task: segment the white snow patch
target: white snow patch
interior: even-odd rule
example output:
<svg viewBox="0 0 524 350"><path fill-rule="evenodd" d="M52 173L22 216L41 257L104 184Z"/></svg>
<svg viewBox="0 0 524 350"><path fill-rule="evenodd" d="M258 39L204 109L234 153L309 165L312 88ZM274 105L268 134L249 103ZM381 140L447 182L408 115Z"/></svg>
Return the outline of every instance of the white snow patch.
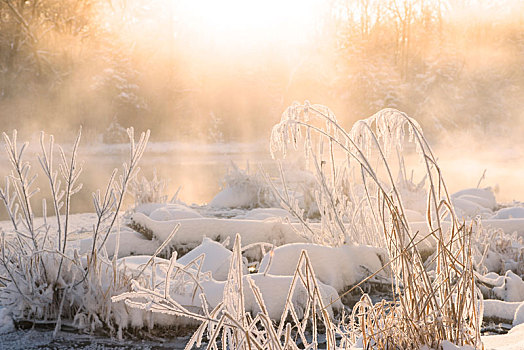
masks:
<svg viewBox="0 0 524 350"><path fill-rule="evenodd" d="M257 274L245 275L243 278L243 287L245 310L249 312L254 316L261 311L249 284L248 279L252 279L261 292L266 308L271 319L276 320L280 319L285 307L286 300L293 278L292 276L277 276L268 274L264 274ZM212 308L222 302L224 289L226 282L210 280L200 283L203 287L206 298ZM338 295L335 289L329 286L319 282L320 291L322 296L323 304L327 307L332 301L337 300L327 309L331 316L333 311L342 309L343 305L338 299ZM298 317L301 318L307 305L308 293L305 287L300 282L296 287L292 297L292 301L298 313Z"/></svg>
<svg viewBox="0 0 524 350"><path fill-rule="evenodd" d="M524 219L524 207L509 207L507 208L503 208L496 212L496 214L490 219Z"/></svg>
<svg viewBox="0 0 524 350"><path fill-rule="evenodd" d="M488 209L493 210L497 205L495 196L491 188L469 188L471 189L466 189L456 192L451 195L452 198L462 198L470 201L477 204L482 207Z"/></svg>
<svg viewBox="0 0 524 350"><path fill-rule="evenodd" d="M501 335L497 335L483 336L482 341L486 350L524 350L524 324L520 324L510 330L508 334Z"/></svg>
<svg viewBox="0 0 524 350"><path fill-rule="evenodd" d="M515 311L513 320L512 325L515 326L522 324L524 324L524 302L521 302Z"/></svg>
<svg viewBox="0 0 524 350"><path fill-rule="evenodd" d="M246 212L243 216L238 216L235 218L243 219L258 220L262 220L279 217L282 218L287 218L292 221L297 219L287 211L283 209L279 208L256 208Z"/></svg>
<svg viewBox="0 0 524 350"><path fill-rule="evenodd" d="M222 208L245 208L253 206L254 203L257 203L258 199L258 195L256 189L247 187L227 187L221 191L213 198L209 204L209 206L213 207Z"/></svg>
<svg viewBox="0 0 524 350"><path fill-rule="evenodd" d="M520 302L509 302L491 299L484 299L484 309L483 318L495 318L504 320L510 322L514 320L515 313L518 308L522 303Z"/></svg>
<svg viewBox="0 0 524 350"><path fill-rule="evenodd" d="M240 233L244 246L261 242L273 243L279 245L291 242L305 242L304 238L298 235L290 224L283 223L282 220L275 219L257 220L249 220L206 218L187 219L181 220L157 221L152 219L141 213L134 213L130 219L136 223L149 229L153 232L155 238L162 242L166 240L175 226L179 223L181 224L179 229L172 240L171 245L179 247L186 247L192 249L202 242L203 237L208 237L213 240L218 241L225 241L229 236L230 242L228 249L232 247L236 233Z"/></svg>
<svg viewBox="0 0 524 350"><path fill-rule="evenodd" d="M215 280L223 281L227 280L231 258L232 252L221 244L206 237L204 237L201 244L177 260L178 263L182 265L187 265L193 260L204 254L204 259L201 268L204 273L209 271ZM245 262L243 265L244 274L247 273L247 268Z"/></svg>
<svg viewBox="0 0 524 350"><path fill-rule="evenodd" d="M348 286L353 285L368 276L382 268L383 264L387 260L385 251L381 249L369 246L352 246L330 247L306 243L297 243L295 244L289 244L278 247L272 252L267 253L262 260L259 268L259 272L264 273L269 273L275 275L293 275L302 250L306 250L310 259L313 269L317 278L322 282L334 288L339 292L343 290ZM386 271L382 271L377 276L387 278Z"/></svg>
<svg viewBox="0 0 524 350"><path fill-rule="evenodd" d="M170 203L162 207L158 208L151 212L149 216L151 219L159 221L178 220L183 219L196 218L203 217L197 211L181 204L174 204Z"/></svg>
<svg viewBox="0 0 524 350"><path fill-rule="evenodd" d="M517 275L510 270L505 273L503 284L497 287L493 288L494 294L499 298L505 301L514 302L519 302L524 301L524 282L521 277Z"/></svg>

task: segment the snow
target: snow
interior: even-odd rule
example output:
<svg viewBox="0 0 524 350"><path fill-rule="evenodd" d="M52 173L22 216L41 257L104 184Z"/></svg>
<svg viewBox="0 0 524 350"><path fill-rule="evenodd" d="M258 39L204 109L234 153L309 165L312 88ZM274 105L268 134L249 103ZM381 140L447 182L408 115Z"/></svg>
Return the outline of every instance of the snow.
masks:
<svg viewBox="0 0 524 350"><path fill-rule="evenodd" d="M472 346L458 346L446 340L441 343L442 350L461 350L459 349L466 350L472 350L476 349Z"/></svg>
<svg viewBox="0 0 524 350"><path fill-rule="evenodd" d="M280 319L285 306L286 299L293 279L293 276L279 276L268 274L257 273L243 276L243 290L245 301L245 309L255 315L261 311L250 287L248 279L252 279L261 292L266 308L271 319L276 320ZM211 280L202 282L203 289L210 306L214 307L222 301L225 282ZM326 306L335 301L328 309L329 313L333 316L333 310L341 310L343 306L338 297L337 291L328 285L319 282L320 291L322 296L323 304ZM308 292L300 282L295 288L292 300L297 312L304 312L307 305ZM304 314L298 314L299 319Z"/></svg>
<svg viewBox="0 0 524 350"><path fill-rule="evenodd" d="M456 198L452 198L452 203L459 218L470 218L475 216L480 215L484 218L490 216L492 212L488 209L476 201L470 200L475 197L469 196L463 196Z"/></svg>
<svg viewBox="0 0 524 350"><path fill-rule="evenodd" d="M519 306L517 308L515 312L512 324L514 326L516 326L524 323L524 302L521 302Z"/></svg>
<svg viewBox="0 0 524 350"><path fill-rule="evenodd" d="M498 300L485 299L484 302L484 311L483 318L491 318L499 320L503 320L510 323L514 321L517 309L522 305L522 302L509 302Z"/></svg>
<svg viewBox="0 0 524 350"><path fill-rule="evenodd" d="M483 344L486 350L524 350L524 324L520 324L510 330L508 334L501 335L487 336L482 337Z"/></svg>
<svg viewBox="0 0 524 350"><path fill-rule="evenodd" d="M239 219L262 220L274 218L286 218L292 221L296 221L296 218L287 211L283 209L279 208L255 208L248 211L244 214L240 216L235 217Z"/></svg>
<svg viewBox="0 0 524 350"><path fill-rule="evenodd" d="M201 268L203 273L210 272L213 278L220 281L224 281L227 280L232 253L232 252L221 244L206 237L204 237L201 244L177 260L178 263L182 265L186 265L203 254L204 259ZM244 262L244 274L247 274L247 268Z"/></svg>
<svg viewBox="0 0 524 350"><path fill-rule="evenodd" d="M247 188L237 187L227 187L216 195L209 204L211 207L224 208L242 208L251 207L257 200L257 194L256 190Z"/></svg>
<svg viewBox="0 0 524 350"><path fill-rule="evenodd" d="M252 279L261 292L265 306L271 319L277 320L281 317L293 278L292 276L277 276L257 273L243 276L243 288L245 309L254 315L261 311L247 279ZM193 293L195 285L178 279L171 282L170 296L185 307L201 308L200 299L195 297ZM218 281L211 277L203 275L197 290L204 294L211 309L223 301L226 280ZM155 291L163 293L165 288L165 280L169 261L165 259L155 258L152 264L148 265L144 272L146 279L154 278L153 284ZM150 256L137 256L119 259L119 266L131 276L136 276L150 260ZM337 290L320 282L318 283L325 307L333 302L328 308L329 313L333 316L333 310L341 310L343 306L338 297ZM133 309L120 310L121 323L141 326L147 318L144 310L131 308ZM308 292L300 282L295 288L293 296L291 300L299 313L304 311L307 306ZM202 243L200 251L205 251L209 253L218 251L217 247L213 247L213 243L207 239ZM155 324L166 324L180 323L180 319L162 319L162 314L156 314ZM194 259L177 259L178 266L182 268ZM204 263L201 271L207 270ZM194 274L196 275L196 270L190 269ZM223 258L227 255L222 252Z"/></svg>
<svg viewBox="0 0 524 350"><path fill-rule="evenodd" d="M451 195L452 198L461 198L477 204L487 209L493 210L497 205L496 199L494 194L491 188L469 188L456 192Z"/></svg>
<svg viewBox="0 0 524 350"><path fill-rule="evenodd" d="M521 277L517 275L510 270L508 270L505 275L503 280L503 284L497 287L493 288L494 294L499 298L505 301L514 302L520 302L524 301L524 282Z"/></svg>
<svg viewBox="0 0 524 350"><path fill-rule="evenodd" d="M119 246L118 250L119 256L139 255L148 254L150 255L154 253L159 246L159 242L153 240L149 240L139 233L127 227L120 227L120 233L113 232L108 235L105 248L109 256L113 256L116 250L117 242L119 242ZM69 245L70 249L77 249L82 254L91 250L93 240L90 234L88 237L78 239ZM119 234L121 238L117 238Z"/></svg>
<svg viewBox="0 0 524 350"><path fill-rule="evenodd" d="M130 217L133 222L149 229L153 232L154 237L160 241L166 240L176 225L180 223L180 227L172 241L172 246L185 247L191 249L197 246L201 242L204 237L219 241L224 241L229 238L231 243L227 248L231 248L236 232L242 236L243 244L247 245L264 242L280 245L290 242L303 242L306 240L296 233L292 226L277 219L255 220L224 219L214 218L202 218L164 221L157 221L152 219L141 213L135 213Z"/></svg>
<svg viewBox="0 0 524 350"><path fill-rule="evenodd" d="M524 219L524 207L506 207L508 208L503 208L496 212L496 214L490 219L496 219L500 220L509 219Z"/></svg>
<svg viewBox="0 0 524 350"><path fill-rule="evenodd" d="M339 292L343 291L347 287L357 283L366 277L382 268L386 258L385 252L381 249L369 246L352 246L330 247L313 244L301 243L295 243L278 247L264 256L261 262L259 269L260 273L268 273L276 275L293 275L300 255L303 250L307 251L309 257L316 276L320 281L332 287ZM387 277L386 270L377 275L384 278Z"/></svg>
<svg viewBox="0 0 524 350"><path fill-rule="evenodd" d="M247 260L242 260L243 288L246 310L254 314L261 311L249 285L249 280L253 281L260 290L271 319L276 320L280 318L300 253L307 250L321 290L321 296L325 305L337 300L328 309L331 315L344 307L338 298L340 293L383 267L388 258L383 250L368 245L331 247L309 244L296 230L301 227L285 209L253 207L260 201L260 187L239 183L226 187L214 197L209 206L194 209L180 203L149 203L138 206L130 216L130 221L152 231L152 240L124 225L110 234L105 248L109 256L113 255L119 242L117 266L131 278L135 278L152 259L151 264L144 269L142 277L151 283L155 291L163 292L169 260L151 256L179 223L180 227L170 244L171 248L184 248L187 253L176 260L176 267L181 268L198 260L187 272L194 275L211 308L222 302L232 254L230 249L236 233L240 233L244 246L264 242L275 247L262 257L261 249L250 249L243 256L260 262L258 273L247 275ZM512 258L492 249L495 241L482 262L486 269L504 274L489 273L480 278L494 286L490 291L498 300L484 299L484 317L502 319L512 323L514 327L508 335L482 336L486 349L524 349L524 282L516 271L522 260ZM500 229L509 234L516 232L516 238L524 236L524 206L513 206L500 209L492 190L486 189L466 189L452 194L452 202L460 217L469 220L479 215L485 228ZM122 326L183 325L184 320L126 307L122 305L114 306L115 317ZM95 214L71 215L71 232L68 253L77 249L79 254L87 253L92 247L91 229ZM428 232L425 216L425 204L415 194L405 212L412 229L422 237ZM193 294L196 284L174 279L170 291L174 299L187 307L200 308L200 299ZM307 306L307 291L299 283L291 299L300 314ZM0 310L0 334L12 332L15 326L6 308ZM242 152L234 148L219 144L190 150L194 152ZM289 172L289 180L311 184L315 180L308 171ZM147 150L151 153L167 151L164 144L152 144ZM104 146L104 152L122 153L120 145ZM434 249L434 241L430 237L420 248ZM224 213L235 217L230 219L211 217L212 213ZM294 193L301 206L305 205L305 193ZM507 248L522 249L522 241L515 240ZM442 349L456 349L461 348L444 341ZM384 270L375 278L386 280L389 274ZM312 222L311 227L320 230L320 223ZM450 222L443 222L445 231L450 226ZM308 210L319 210L312 203ZM52 228L54 223L51 217L48 221ZM36 219L39 226L43 223L41 219Z"/></svg>
<svg viewBox="0 0 524 350"><path fill-rule="evenodd" d="M170 203L163 207L158 208L151 212L149 216L151 219L159 221L178 220L183 219L196 218L203 217L198 212L184 205L178 204L174 204Z"/></svg>

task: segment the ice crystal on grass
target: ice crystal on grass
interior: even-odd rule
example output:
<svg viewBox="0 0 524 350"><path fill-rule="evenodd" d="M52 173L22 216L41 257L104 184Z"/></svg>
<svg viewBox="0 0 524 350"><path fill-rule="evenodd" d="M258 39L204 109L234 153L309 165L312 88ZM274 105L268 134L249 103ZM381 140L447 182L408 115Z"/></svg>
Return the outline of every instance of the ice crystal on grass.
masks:
<svg viewBox="0 0 524 350"><path fill-rule="evenodd" d="M476 346L480 344L480 332L482 296L476 286L471 249L471 229L457 219L437 162L417 122L401 112L391 109L384 110L367 119L357 122L350 132L346 132L337 122L333 113L324 106L294 104L285 111L280 122L273 128L270 148L275 157L279 151L285 157L288 147L302 148L317 179L317 203L321 214L322 231L308 230L305 222L304 236L311 232L310 241L334 245L357 243L387 247L394 282L392 290L394 302L374 305L365 297L357 307L357 319L352 323L359 326L351 331L361 333L364 347L371 346L381 348L419 348L425 345L435 347L447 340L459 345L469 344ZM394 174L405 166L405 142L414 144L425 173L427 207L426 212L428 235L412 232L406 217L402 191ZM417 245L429 238L436 240L436 254L431 258L436 270L430 272L425 266ZM451 226L447 231L442 224L443 217L451 218Z"/></svg>
<svg viewBox="0 0 524 350"><path fill-rule="evenodd" d="M36 226L32 197L39 189L33 187L36 176L23 156L28 143L18 147L16 130L10 138L4 133L5 146L11 164L12 172L6 179L5 188L0 191L0 197L6 208L13 227L13 233L8 235L2 231L0 265L0 271L5 287L0 289L0 303L15 321L47 322L55 325L58 331L64 319L82 329L104 327L110 331L114 329L114 316L110 296L127 290L130 281L119 269L116 263L117 253L110 261L105 250L105 243L108 236L118 224L119 213L130 182L136 176L139 161L147 143L149 133L143 133L135 144L133 129L128 129L130 144L130 163L124 163L122 174L117 177L117 169L113 172L103 197L99 191L93 196L97 220L93 223L92 248L84 254L68 247L70 228L70 212L72 197L83 187L78 182L82 167L77 162L77 153L81 136L80 131L69 155L59 146L60 162L56 170L54 160L54 140L52 135L47 142L43 132L40 141L41 152L38 159L48 182L55 223L55 229L48 222L46 201L43 202L44 225Z"/></svg>
<svg viewBox="0 0 524 350"><path fill-rule="evenodd" d="M277 349L284 348L299 349L297 339L308 348L317 349L323 334L327 334L327 344L329 348L334 348L336 327L332 321L333 315L330 303L336 303L335 299L326 299L326 295L314 274L311 263L305 251L301 255L288 290L263 294L256 281L262 282L264 275L254 279L243 275L241 238L238 234L235 240L228 278L222 291L221 301L210 311L207 299L214 296L205 293L206 278L199 278L199 269L190 269L189 265L181 266L171 262L169 269L175 269L166 275L165 285L182 283L175 276L178 270L193 274L193 283L201 293L202 302L200 311L192 311L189 306L179 302L181 296L172 294L173 290L163 293L134 284L135 291L114 297L114 301L124 301L130 306L163 314L198 320L202 322L187 344L186 349L201 345L206 341L208 349L228 348L233 349ZM281 297L285 300L280 315L280 322L274 324L269 307L275 297ZM252 293L258 312L248 311L245 293Z"/></svg>

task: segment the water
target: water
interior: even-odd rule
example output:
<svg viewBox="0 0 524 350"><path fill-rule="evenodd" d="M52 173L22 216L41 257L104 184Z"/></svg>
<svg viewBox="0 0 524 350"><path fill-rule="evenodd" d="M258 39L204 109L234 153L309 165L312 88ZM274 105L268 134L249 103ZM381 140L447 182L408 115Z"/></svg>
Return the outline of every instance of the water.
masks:
<svg viewBox="0 0 524 350"><path fill-rule="evenodd" d="M210 201L222 186L222 180L233 163L244 169L249 161L250 170L255 172L260 164L270 168L273 164L265 144L260 142L247 144L214 144L210 145L170 143L150 143L140 163L140 171L138 177L152 178L155 170L158 178L166 180L167 184L165 193L169 198L175 194L180 186L179 199L189 204L204 204ZM71 209L72 213L93 212L92 193L98 189L105 189L113 169L118 168L120 174L122 167L122 163L127 161L129 149L127 145L105 145L100 144L81 147L78 154L78 163L83 163L83 170L79 180L83 185L82 190L73 197ZM33 142L23 157L33 165L32 171L38 174L35 186L40 188L41 192L33 197L33 209L37 215L42 215L41 204L43 198L49 198L49 188L47 179L41 170L38 162L37 155L40 151L37 146L37 142ZM4 152L0 152L0 176L8 175L10 170L8 160ZM3 206L0 210L0 220L8 220L7 212ZM127 208L133 204L133 197L129 194L125 204ZM47 203L48 207L48 215L52 215L51 203ZM55 168L58 164L59 157L56 153L55 158Z"/></svg>
<svg viewBox="0 0 524 350"><path fill-rule="evenodd" d="M180 187L179 199L189 204L207 204L220 189L224 177L232 162L244 169L249 161L251 171L255 172L259 165L274 172L275 164L270 157L266 139L252 143L239 143L209 144L167 142L163 143L150 143L140 163L141 170L138 177L146 176L151 179L155 170L158 178L167 180L166 196L172 197ZM524 175L524 156L522 152L514 149L489 153L463 149L452 152L441 146L436 151L445 180L451 193L466 188L476 187L485 169L487 174L481 182L481 187L491 186L495 190L498 202L506 202L524 199L524 184L521 180ZM120 169L123 162L127 160L129 149L127 145L113 145L97 144L85 145L81 143L77 160L84 163L83 171L79 181L83 183L83 189L74 196L71 209L73 213L93 212L92 193L98 189L105 189L111 172L116 168ZM37 215L41 215L41 203L43 198L50 198L47 181L40 168L36 155L40 153L38 140L32 140L24 158L33 164L33 171L39 174L35 185L42 189L33 199L33 209ZM0 153L0 176L9 175L9 163L4 151ZM8 219L5 209L1 205L0 220ZM125 206L133 205L133 198L128 194ZM66 144L64 148L67 153L71 146ZM55 167L60 158L55 154ZM50 203L48 203L49 215L52 215Z"/></svg>
<svg viewBox="0 0 524 350"><path fill-rule="evenodd" d="M189 340L189 336L181 337L176 339L163 341L141 340L126 340L120 341L106 337L68 332L61 331L57 333L56 337L53 337L53 331L48 329L31 329L29 330L20 330L2 335L0 338L0 349L10 349L15 350L20 349L53 349L57 350L74 349L92 350L99 349L126 350L139 350L137 349L152 350L184 349L185 343Z"/></svg>

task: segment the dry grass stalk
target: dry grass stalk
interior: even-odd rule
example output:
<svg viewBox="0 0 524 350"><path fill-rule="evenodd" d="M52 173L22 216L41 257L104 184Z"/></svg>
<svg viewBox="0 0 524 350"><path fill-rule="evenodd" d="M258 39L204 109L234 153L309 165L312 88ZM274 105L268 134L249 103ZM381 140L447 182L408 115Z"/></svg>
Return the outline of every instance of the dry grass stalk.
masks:
<svg viewBox="0 0 524 350"><path fill-rule="evenodd" d="M444 339L459 345L480 345L480 333L482 296L476 288L471 251L471 229L459 224L435 158L417 123L403 113L390 109L384 110L365 120L357 122L349 133L341 128L332 112L325 107L307 103L303 105L294 104L284 112L281 122L273 128L271 147L273 153L281 151L285 157L287 148L303 146L318 180L318 203L326 223L325 228L320 234L332 237L343 235L346 243L369 243L380 238L380 244L386 246L390 255L394 284L392 288L394 299L392 303L373 304L365 297L354 310L353 319L346 328L362 335L364 347L391 348L418 348L425 346L438 347ZM404 166L403 147L405 140L414 145L424 167L427 184L427 217L428 229L436 240L435 271L429 271L424 265L416 243L417 233L412 233L405 215L401 189L393 174L396 166L400 172ZM363 236L355 222L344 224L359 215L374 219L374 237ZM452 221L451 229L445 233L440 222L445 216ZM391 161L396 155L397 163ZM311 237L318 242L318 237Z"/></svg>
<svg viewBox="0 0 524 350"><path fill-rule="evenodd" d="M280 322L276 324L271 320L262 295L254 280L248 277L244 278L242 272L241 237L237 234L234 245L229 274L224 290L223 301L212 310L208 309L205 294L201 293L202 305L201 312L195 312L175 301L168 292L158 293L149 288L140 287L136 282L134 292L123 294L112 299L116 301L125 300L127 305L156 312L191 318L200 321L200 325L186 345L186 350L207 343L206 349L228 348L233 349L298 349L302 346L313 349L319 348L319 334L326 334L326 346L331 349L336 345L336 326L332 321L332 315L328 312L329 308L322 300L319 285L306 252L302 252L292 280ZM243 284L246 280L260 310L255 316L247 312L244 303L244 291ZM298 310L292 300L295 291L300 285L308 294L304 309ZM198 267L188 265L184 267L169 264L171 269L194 275L195 286L200 279ZM168 271L165 283L166 286L179 283L173 272Z"/></svg>

